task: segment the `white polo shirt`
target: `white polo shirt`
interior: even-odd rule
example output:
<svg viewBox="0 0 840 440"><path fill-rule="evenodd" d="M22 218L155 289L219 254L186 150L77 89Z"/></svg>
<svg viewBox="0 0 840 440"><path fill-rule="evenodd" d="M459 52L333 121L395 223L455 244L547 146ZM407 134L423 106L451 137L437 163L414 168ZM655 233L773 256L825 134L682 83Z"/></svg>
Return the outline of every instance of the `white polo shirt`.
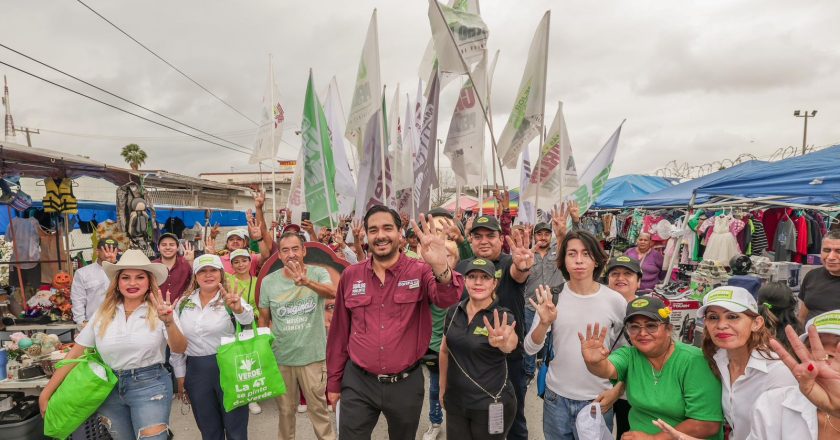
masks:
<svg viewBox="0 0 840 440"><path fill-rule="evenodd" d="M180 327L188 342L186 351L182 354L172 353L170 360L177 378L184 377L186 368L186 356L205 356L217 354L222 338L234 336L235 328L231 320L223 300L218 292L206 306L202 307L198 289L190 295L182 298L175 306L175 314L179 320ZM250 326L254 319L254 310L244 299L240 299L244 311L239 314L234 313L234 317L240 324ZM189 301L185 307L181 308L181 302Z"/></svg>
<svg viewBox="0 0 840 440"><path fill-rule="evenodd" d="M722 392L722 405L724 414L732 429L729 440L744 440L749 436L753 410L757 400L760 395L769 390L797 385L797 382L790 371L780 359L766 359L755 349L751 355L743 375L739 377L732 383L728 368L729 360L727 351L720 348L714 356L715 361L721 374Z"/></svg>
<svg viewBox="0 0 840 440"><path fill-rule="evenodd" d="M126 318L123 303L117 306L114 318L103 333L100 329L100 323L96 319L98 312L93 315L88 323L75 339L76 343L85 347L95 347L98 351L107 365L114 370L126 370L146 367L151 365L165 363L165 348L168 338L165 325L162 321L158 320L153 331L147 322L148 306L144 303ZM178 320L176 316L174 325L178 325Z"/></svg>
<svg viewBox="0 0 840 440"><path fill-rule="evenodd" d="M71 287L71 298L73 319L78 325L86 321L90 321L92 317L103 301L110 282L101 264L97 263L93 263L78 270L74 273L73 280Z"/></svg>
<svg viewBox="0 0 840 440"><path fill-rule="evenodd" d="M818 422L817 409L799 390L798 385L767 391L757 399L752 417L750 433L746 440L786 440L790 439L803 440L818 440Z"/></svg>

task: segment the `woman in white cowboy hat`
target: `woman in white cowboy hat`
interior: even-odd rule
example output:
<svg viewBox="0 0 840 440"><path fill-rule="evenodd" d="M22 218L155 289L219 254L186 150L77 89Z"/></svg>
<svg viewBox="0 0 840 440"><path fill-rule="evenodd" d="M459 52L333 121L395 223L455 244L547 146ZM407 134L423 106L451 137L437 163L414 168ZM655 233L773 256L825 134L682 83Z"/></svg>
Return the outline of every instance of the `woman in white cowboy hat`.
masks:
<svg viewBox="0 0 840 440"><path fill-rule="evenodd" d="M248 431L249 409L244 406L226 412L223 406L223 395L220 383L220 373L216 357L223 338L233 337L235 332L234 319L243 325L250 325L254 320L254 310L241 296L235 285L224 288L225 272L221 257L211 254L204 254L194 260L192 290L184 295L175 307L179 322L190 344L182 353L174 352L171 361L178 384L178 391L183 401L191 403L195 420L204 440L247 440Z"/></svg>
<svg viewBox="0 0 840 440"><path fill-rule="evenodd" d="M188 344L180 329L167 292L164 297L157 286L167 278L167 268L161 263L152 263L140 250L127 250L118 263L103 262L104 270L111 282L102 304L92 317L89 323L75 339L76 345L64 359L72 359L81 356L86 348L95 347L118 378L118 384L98 411L114 440L142 438L151 439L166 439L169 431L169 419L171 407L172 381L169 373L164 366L164 349L167 342L172 352L183 352ZM76 364L72 364L58 369L42 392L39 401L42 413L46 412L53 393Z"/></svg>

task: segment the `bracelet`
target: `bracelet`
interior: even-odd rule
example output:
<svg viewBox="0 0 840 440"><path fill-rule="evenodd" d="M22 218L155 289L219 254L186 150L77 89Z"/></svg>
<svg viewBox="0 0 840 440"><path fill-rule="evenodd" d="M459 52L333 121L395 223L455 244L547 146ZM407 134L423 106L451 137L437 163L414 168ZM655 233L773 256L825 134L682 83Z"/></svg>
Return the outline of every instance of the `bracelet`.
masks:
<svg viewBox="0 0 840 440"><path fill-rule="evenodd" d="M435 280L439 282L441 282L441 279L449 273L450 273L450 269L448 266L447 269L445 271L438 275L435 275Z"/></svg>

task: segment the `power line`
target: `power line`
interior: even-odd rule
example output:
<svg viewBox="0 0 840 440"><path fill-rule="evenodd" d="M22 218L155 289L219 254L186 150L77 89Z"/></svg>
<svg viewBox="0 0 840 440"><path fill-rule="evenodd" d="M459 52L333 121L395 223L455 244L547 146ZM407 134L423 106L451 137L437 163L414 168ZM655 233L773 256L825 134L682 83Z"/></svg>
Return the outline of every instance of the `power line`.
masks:
<svg viewBox="0 0 840 440"><path fill-rule="evenodd" d="M139 41L98 12L86 4L81 0L76 0L82 5L130 39L160 60L206 92L211 95L244 118L256 125L261 125L212 92L204 86L196 81L185 73Z"/></svg>
<svg viewBox="0 0 840 440"><path fill-rule="evenodd" d="M218 140L232 144L244 149L248 150L249 148L199 129L160 113L156 111L111 92L48 64L0 43L0 46L16 54L26 58L52 70L67 76L93 88L102 92L164 118Z"/></svg>
<svg viewBox="0 0 840 440"><path fill-rule="evenodd" d="M1 64L20 72L65 90L84 97L104 105L139 118L152 123L177 132L223 148L243 154L250 155L252 151L243 151L209 140L200 137L171 126L162 123L124 109L98 99L57 83L2 61L0 61Z"/></svg>

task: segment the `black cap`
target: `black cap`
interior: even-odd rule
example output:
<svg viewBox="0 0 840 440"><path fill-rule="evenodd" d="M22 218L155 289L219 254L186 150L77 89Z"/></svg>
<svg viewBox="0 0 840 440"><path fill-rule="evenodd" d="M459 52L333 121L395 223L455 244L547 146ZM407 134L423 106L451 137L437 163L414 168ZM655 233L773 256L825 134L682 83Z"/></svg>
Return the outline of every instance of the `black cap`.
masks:
<svg viewBox="0 0 840 440"><path fill-rule="evenodd" d="M453 214L444 208L442 207L432 208L428 213L428 214L434 217L446 217L450 219L454 219L454 218Z"/></svg>
<svg viewBox="0 0 840 440"><path fill-rule="evenodd" d="M99 241L97 247L99 248L103 248L107 246L110 246L115 248L119 247L117 241L111 238L104 238Z"/></svg>
<svg viewBox="0 0 840 440"><path fill-rule="evenodd" d="M470 261L467 266L463 273L465 276L471 272L477 270L481 271L485 273L494 278L495 278L495 266L492 261L479 258L477 258Z"/></svg>
<svg viewBox="0 0 840 440"><path fill-rule="evenodd" d="M473 223L472 230L483 228L488 229L492 231L501 232L501 228L499 222L494 216L486 215L481 216L477 217Z"/></svg>
<svg viewBox="0 0 840 440"><path fill-rule="evenodd" d="M552 228L549 224L544 222L541 222L536 224L533 231L535 234L543 230L548 230L546 231L552 232Z"/></svg>
<svg viewBox="0 0 840 440"><path fill-rule="evenodd" d="M413 229L414 228L407 228L405 232L405 236L406 238L411 237L416 235Z"/></svg>
<svg viewBox="0 0 840 440"><path fill-rule="evenodd" d="M628 322L635 316L639 315L663 322L668 322L670 314L670 310L661 299L653 296L639 296L627 305L624 323Z"/></svg>
<svg viewBox="0 0 840 440"><path fill-rule="evenodd" d="M614 269L618 267L622 267L627 269L641 276L642 274L639 261L628 256L619 256L610 259L607 266L606 273L608 274Z"/></svg>
<svg viewBox="0 0 840 440"><path fill-rule="evenodd" d="M165 238L170 238L174 240L175 240L177 244L179 242L179 238L175 234L171 233L164 233L158 238L157 243L159 245L161 241Z"/></svg>

